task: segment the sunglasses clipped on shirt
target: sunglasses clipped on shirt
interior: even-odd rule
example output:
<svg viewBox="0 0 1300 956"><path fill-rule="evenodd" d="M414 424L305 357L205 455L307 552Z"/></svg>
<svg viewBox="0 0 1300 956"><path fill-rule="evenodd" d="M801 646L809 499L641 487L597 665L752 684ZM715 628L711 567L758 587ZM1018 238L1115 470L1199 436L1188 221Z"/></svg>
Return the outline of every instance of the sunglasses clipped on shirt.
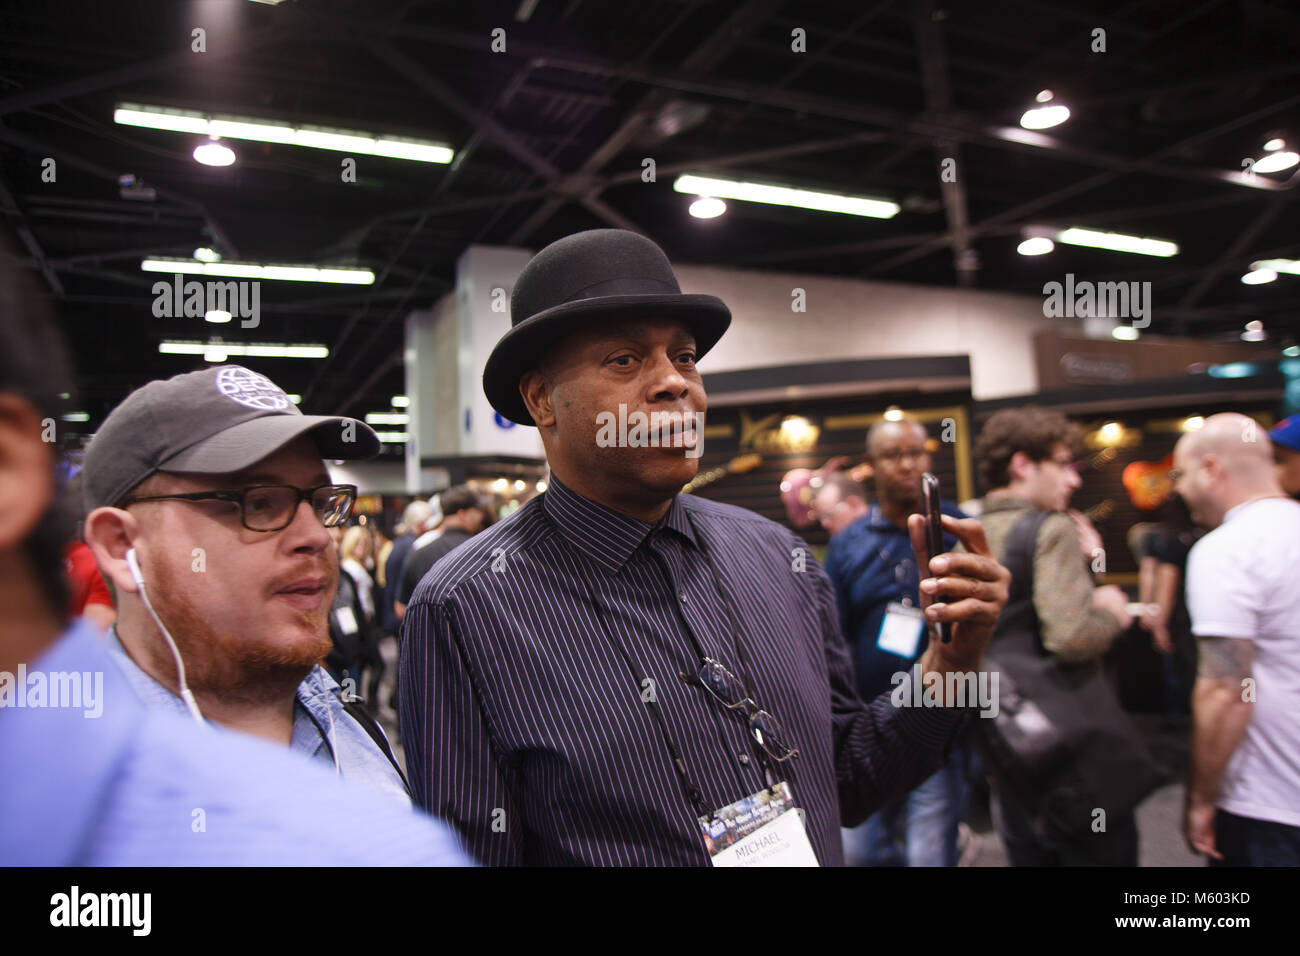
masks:
<svg viewBox="0 0 1300 956"><path fill-rule="evenodd" d="M344 525L351 516L358 492L356 485L325 484L308 489L279 484L252 485L240 490L221 490L128 498L122 503L123 507L142 502L170 500L195 501L221 501L234 503L239 506L243 526L249 530L260 532L280 531L291 524L300 502L308 501L317 517L326 528Z"/></svg>

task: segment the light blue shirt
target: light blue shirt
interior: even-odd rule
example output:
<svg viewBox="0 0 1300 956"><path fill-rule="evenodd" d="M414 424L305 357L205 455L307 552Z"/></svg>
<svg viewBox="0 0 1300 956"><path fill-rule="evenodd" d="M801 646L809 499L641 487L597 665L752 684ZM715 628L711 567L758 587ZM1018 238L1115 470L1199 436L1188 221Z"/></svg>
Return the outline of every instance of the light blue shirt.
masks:
<svg viewBox="0 0 1300 956"><path fill-rule="evenodd" d="M336 755L339 774L351 781L363 783L410 805L410 797L406 787L393 765L371 737L343 707L340 686L323 668L316 666L300 684L297 690L290 750L320 762L333 772ZM193 720L183 700L140 668L122 646L112 627L108 636L108 648L138 696L148 708L164 710Z"/></svg>
<svg viewBox="0 0 1300 956"><path fill-rule="evenodd" d="M12 698L0 712L0 864L29 866L290 865L467 865L469 861L455 836L443 825L365 787L347 783L265 741L144 707L92 626L79 622L26 671L29 686L38 671L51 687L57 675L79 674L103 681L96 706L32 706L34 694Z"/></svg>

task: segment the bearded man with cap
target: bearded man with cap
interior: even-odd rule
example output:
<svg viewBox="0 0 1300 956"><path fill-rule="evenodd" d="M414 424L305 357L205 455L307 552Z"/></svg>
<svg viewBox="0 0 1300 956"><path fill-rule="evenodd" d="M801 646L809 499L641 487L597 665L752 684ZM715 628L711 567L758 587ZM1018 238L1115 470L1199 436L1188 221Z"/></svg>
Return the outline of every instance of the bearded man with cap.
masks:
<svg viewBox="0 0 1300 956"><path fill-rule="evenodd" d="M562 238L537 254L518 277L511 299L512 326L485 364L484 389L495 410L514 422L539 428L552 472L547 492L443 558L424 578L407 609L400 672L403 739L416 802L455 825L471 852L489 864L722 865L740 863L841 864L840 825L858 823L886 799L902 796L939 768L970 712L940 690L930 707L894 706L888 694L869 704L857 698L831 585L803 542L786 529L749 511L678 493L696 473L706 397L696 362L716 343L731 322L728 308L712 295L682 294L664 252L644 237L621 230L596 230ZM977 523L944 520L970 552L937 557L929 618L955 623L951 644L933 643L918 667L937 675L975 670L1007 593L1007 573L990 557ZM629 429L622 447L610 440L610 416L652 416L651 433ZM913 704L916 671L894 696ZM923 549L922 518L913 516L913 541Z"/></svg>
<svg viewBox="0 0 1300 956"><path fill-rule="evenodd" d="M118 619L108 638L115 658L146 706L186 714L269 740L404 802L410 798L382 731L320 665L332 647L328 622L339 577L337 554L327 529L347 522L357 494L354 486L333 484L321 459L362 459L379 453L379 439L369 427L354 419L303 415L276 384L244 367L224 365L146 384L112 411L87 448L84 466L85 538L116 594Z"/></svg>

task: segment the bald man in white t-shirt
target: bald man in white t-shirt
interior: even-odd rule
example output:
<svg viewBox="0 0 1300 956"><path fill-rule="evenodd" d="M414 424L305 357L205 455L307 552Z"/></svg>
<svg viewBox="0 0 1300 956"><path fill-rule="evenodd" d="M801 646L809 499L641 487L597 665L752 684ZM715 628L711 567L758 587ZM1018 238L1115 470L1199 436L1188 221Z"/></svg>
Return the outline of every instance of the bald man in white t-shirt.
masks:
<svg viewBox="0 0 1300 956"><path fill-rule="evenodd" d="M1184 832L1193 851L1210 857L1211 865L1252 866L1300 866L1300 577L1300 503L1287 497L1277 481L1268 434L1253 420L1240 414L1220 414L1207 419L1202 429L1182 437L1175 450L1174 486L1198 523L1213 529L1193 547L1188 560L1186 595L1200 657L1193 697L1193 735Z"/></svg>

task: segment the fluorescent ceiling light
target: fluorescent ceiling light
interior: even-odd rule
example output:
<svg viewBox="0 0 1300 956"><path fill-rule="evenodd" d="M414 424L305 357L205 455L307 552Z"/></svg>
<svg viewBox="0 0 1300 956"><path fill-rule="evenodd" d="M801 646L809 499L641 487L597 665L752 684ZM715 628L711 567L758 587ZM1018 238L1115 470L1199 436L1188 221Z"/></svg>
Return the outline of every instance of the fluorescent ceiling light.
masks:
<svg viewBox="0 0 1300 956"><path fill-rule="evenodd" d="M385 443L396 444L406 443L409 435L405 432L395 431L376 431L375 433L381 442Z"/></svg>
<svg viewBox="0 0 1300 956"><path fill-rule="evenodd" d="M1253 285L1269 283L1276 280L1278 276L1277 272L1271 269L1253 269L1242 276L1240 281L1244 284Z"/></svg>
<svg viewBox="0 0 1300 956"><path fill-rule="evenodd" d="M160 257L141 260L141 271L174 274L175 273L224 277L365 285L373 284L375 277L372 270L363 268L321 267L306 265L269 265L223 261L219 262L200 262L193 260Z"/></svg>
<svg viewBox="0 0 1300 956"><path fill-rule="evenodd" d="M221 260L221 255L216 251L208 247L202 247L195 250L193 254L194 259L204 262L216 262Z"/></svg>
<svg viewBox="0 0 1300 956"><path fill-rule="evenodd" d="M1169 241L1072 227L1059 232L1056 237L1058 241L1073 245L1155 256L1168 257L1178 254L1179 249L1176 243Z"/></svg>
<svg viewBox="0 0 1300 956"><path fill-rule="evenodd" d="M410 416L404 413L369 413L365 415L365 423L373 425L405 425L409 424Z"/></svg>
<svg viewBox="0 0 1300 956"><path fill-rule="evenodd" d="M371 136L367 132L312 126L296 126L259 119L135 104L123 103L114 110L114 122L123 125L252 141L273 143L425 162L448 164L454 159L455 153L450 147L436 142L402 137Z"/></svg>
<svg viewBox="0 0 1300 956"><path fill-rule="evenodd" d="M1025 128L1034 130L1050 128L1061 124L1070 118L1070 110L1064 105L1057 104L1049 106L1035 107L1024 112L1020 119L1020 125Z"/></svg>
<svg viewBox="0 0 1300 956"><path fill-rule="evenodd" d="M251 343L235 343L231 342L211 343L192 341L164 341L159 344L159 354L194 355L206 355L210 353L220 353L226 356L239 356L269 358L311 358L320 359L329 356L329 348L323 345L305 344Z"/></svg>
<svg viewBox="0 0 1300 956"><path fill-rule="evenodd" d="M1280 150L1285 146L1285 141L1280 138L1273 138L1264 143L1263 147L1264 151L1269 152Z"/></svg>
<svg viewBox="0 0 1300 956"><path fill-rule="evenodd" d="M1274 151L1256 161L1251 167L1252 171L1260 173L1271 173L1283 171L1297 165L1300 161L1300 155L1292 151Z"/></svg>
<svg viewBox="0 0 1300 956"><path fill-rule="evenodd" d="M727 206L723 200L712 197L699 197L689 207L689 213L694 217L704 219L716 218L726 212Z"/></svg>
<svg viewBox="0 0 1300 956"><path fill-rule="evenodd" d="M231 322L233 317L229 311L221 310L208 310L204 315L205 321L215 324L223 324Z"/></svg>
<svg viewBox="0 0 1300 956"><path fill-rule="evenodd" d="M61 418L66 422L88 422L90 418L89 413L82 411L78 411L65 414Z"/></svg>
<svg viewBox="0 0 1300 956"><path fill-rule="evenodd" d="M902 208L893 202L748 182L729 181L692 174L677 177L673 189L678 192L706 197L722 198L880 218L893 218Z"/></svg>
<svg viewBox="0 0 1300 956"><path fill-rule="evenodd" d="M1269 259L1252 262L1250 268L1254 270L1270 270L1280 273L1286 273L1300 276L1300 260L1282 259Z"/></svg>
<svg viewBox="0 0 1300 956"><path fill-rule="evenodd" d="M1049 253L1054 250L1055 244L1050 238L1040 236L1025 239L1017 246L1017 252L1022 255L1035 256Z"/></svg>
<svg viewBox="0 0 1300 956"><path fill-rule="evenodd" d="M1118 325L1111 330L1111 334L1114 339L1125 341L1130 341L1137 340L1140 336L1139 330L1131 326Z"/></svg>
<svg viewBox="0 0 1300 956"><path fill-rule="evenodd" d="M410 398L405 395L394 395L391 400L392 407L397 408L402 408L409 407L410 403Z"/></svg>
<svg viewBox="0 0 1300 956"><path fill-rule="evenodd" d="M193 152L193 158L201 164L216 167L223 167L233 165L236 158L234 151L222 144L215 142L207 142L196 147Z"/></svg>

